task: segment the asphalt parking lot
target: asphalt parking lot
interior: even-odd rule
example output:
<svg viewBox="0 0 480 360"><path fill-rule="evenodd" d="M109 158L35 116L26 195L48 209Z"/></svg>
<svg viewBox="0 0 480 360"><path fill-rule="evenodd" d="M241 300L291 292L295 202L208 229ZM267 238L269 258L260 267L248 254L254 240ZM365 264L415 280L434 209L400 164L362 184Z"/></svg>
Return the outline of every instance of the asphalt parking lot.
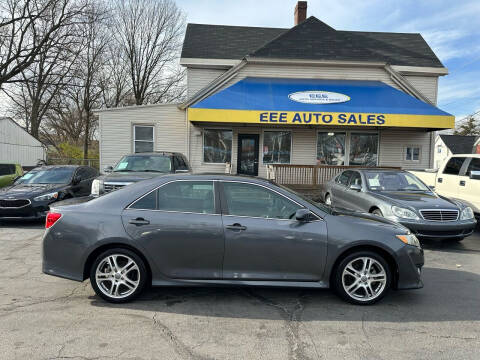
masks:
<svg viewBox="0 0 480 360"><path fill-rule="evenodd" d="M107 304L95 296L89 282L78 283L41 274L41 240L44 224L34 223L0 224L0 359L331 359L480 359L480 228L475 235L459 243L448 241L424 241L426 261L423 275L425 286L422 290L392 292L379 304L367 308L345 304L328 290L310 290L257 288L165 288L150 290L136 302L124 305Z"/></svg>

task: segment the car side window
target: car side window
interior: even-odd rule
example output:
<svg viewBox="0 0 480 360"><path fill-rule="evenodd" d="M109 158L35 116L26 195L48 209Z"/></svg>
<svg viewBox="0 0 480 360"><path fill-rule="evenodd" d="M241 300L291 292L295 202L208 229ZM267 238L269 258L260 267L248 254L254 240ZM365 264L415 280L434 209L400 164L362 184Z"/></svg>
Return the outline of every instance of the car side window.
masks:
<svg viewBox="0 0 480 360"><path fill-rule="evenodd" d="M97 170L93 168L89 167L87 167L85 168L86 174L86 178L89 179L93 178L98 176Z"/></svg>
<svg viewBox="0 0 480 360"><path fill-rule="evenodd" d="M169 211L199 213L204 214L215 214L214 188L213 181L175 181L162 186L158 190L157 210Z"/></svg>
<svg viewBox="0 0 480 360"><path fill-rule="evenodd" d="M480 171L480 158L472 158L467 170L467 176L470 176L471 172L474 171Z"/></svg>
<svg viewBox="0 0 480 360"><path fill-rule="evenodd" d="M362 186L362 181L361 176L359 172L355 171L354 173L353 171L352 178L351 176L349 185L358 185Z"/></svg>
<svg viewBox="0 0 480 360"><path fill-rule="evenodd" d="M0 164L0 176L8 175L12 175L16 173L16 168L14 164Z"/></svg>
<svg viewBox="0 0 480 360"><path fill-rule="evenodd" d="M134 209L151 210L156 210L157 208L157 197L158 190L154 190L156 191L151 192L148 194L139 199L130 206L130 208Z"/></svg>
<svg viewBox="0 0 480 360"><path fill-rule="evenodd" d="M448 162L445 167L443 171L443 174L459 175L461 169L464 162L466 158L464 157L452 157Z"/></svg>
<svg viewBox="0 0 480 360"><path fill-rule="evenodd" d="M338 178L338 182L340 185L347 186L348 184L349 179L352 173L352 171L344 171Z"/></svg>
<svg viewBox="0 0 480 360"><path fill-rule="evenodd" d="M75 177L79 177L81 181L88 179L87 168L83 167L80 168L78 168L75 174Z"/></svg>
<svg viewBox="0 0 480 360"><path fill-rule="evenodd" d="M174 159L174 165L176 170L188 170L188 168L185 163L182 157L178 156L175 156Z"/></svg>
<svg viewBox="0 0 480 360"><path fill-rule="evenodd" d="M293 218L297 210L301 208L298 204L279 194L264 187L253 184L230 182L223 182L224 194L229 215L255 217L274 219L289 219Z"/></svg>

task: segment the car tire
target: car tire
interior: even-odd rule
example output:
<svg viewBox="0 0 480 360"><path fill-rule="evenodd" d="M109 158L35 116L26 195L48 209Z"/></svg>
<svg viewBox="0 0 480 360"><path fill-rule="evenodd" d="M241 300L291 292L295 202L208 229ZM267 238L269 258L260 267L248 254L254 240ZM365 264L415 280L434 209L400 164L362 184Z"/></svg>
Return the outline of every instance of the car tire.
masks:
<svg viewBox="0 0 480 360"><path fill-rule="evenodd" d="M337 266L333 275L333 285L334 289L339 296L346 301L358 305L370 305L375 303L382 299L388 292L391 286L392 278L390 267L384 258L375 252L369 251L360 251L347 255ZM365 266L370 269L370 273L365 273Z"/></svg>
<svg viewBox="0 0 480 360"><path fill-rule="evenodd" d="M324 203L329 206L331 206L332 205L331 198L330 194L327 193L325 196L325 198Z"/></svg>
<svg viewBox="0 0 480 360"><path fill-rule="evenodd" d="M148 275L144 261L135 252L122 248L113 248L102 253L96 258L91 267L90 272L90 282L96 294L105 300L112 303L123 303L131 301L140 295L146 286Z"/></svg>
<svg viewBox="0 0 480 360"><path fill-rule="evenodd" d="M381 217L383 217L383 214L381 210L377 208L375 209L371 212L374 215Z"/></svg>

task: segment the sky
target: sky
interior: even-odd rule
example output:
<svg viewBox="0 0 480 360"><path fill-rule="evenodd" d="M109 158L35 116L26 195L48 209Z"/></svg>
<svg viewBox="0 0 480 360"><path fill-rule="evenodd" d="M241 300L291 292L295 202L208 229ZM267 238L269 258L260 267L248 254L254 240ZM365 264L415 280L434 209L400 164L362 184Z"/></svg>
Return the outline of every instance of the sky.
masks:
<svg viewBox="0 0 480 360"><path fill-rule="evenodd" d="M405 32L420 33L434 51L440 60L449 71L449 75L440 78L439 84L438 107L454 115L459 120L480 110L480 0L404 0L400 1L388 0L340 0L336 1L322 0L310 0L308 3L307 16L314 16L338 30L396 32ZM276 27L292 27L294 9L296 0L177 0L177 5L185 11L187 22L194 23Z"/></svg>
<svg viewBox="0 0 480 360"><path fill-rule="evenodd" d="M449 75L440 78L439 85L438 107L456 116L457 120L480 110L480 0L363 0L339 0L335 1L323 0L309 0L308 5L307 16L313 15L338 30L376 31L391 32L408 32L421 33L442 62L449 70ZM193 23L277 27L293 27L293 14L296 0L176 0L177 4L186 14L186 21ZM6 99L0 96L0 111Z"/></svg>

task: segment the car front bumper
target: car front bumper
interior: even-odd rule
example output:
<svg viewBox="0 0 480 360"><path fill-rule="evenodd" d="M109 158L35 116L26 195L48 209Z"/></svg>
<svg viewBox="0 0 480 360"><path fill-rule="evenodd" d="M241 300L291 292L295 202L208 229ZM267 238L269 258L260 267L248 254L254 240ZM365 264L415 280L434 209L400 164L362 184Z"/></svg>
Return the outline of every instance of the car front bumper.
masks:
<svg viewBox="0 0 480 360"><path fill-rule="evenodd" d="M411 230L418 238L463 238L470 235L474 232L477 222L473 219L469 220L446 222L423 221L413 222L400 221L400 223Z"/></svg>
<svg viewBox="0 0 480 360"><path fill-rule="evenodd" d="M399 271L397 284L396 288L400 290L403 289L417 289L423 287L423 283L421 279L421 274L424 263L424 253L422 248L409 245L405 245L400 251L397 258L397 263Z"/></svg>
<svg viewBox="0 0 480 360"><path fill-rule="evenodd" d="M21 207L17 208L0 208L0 220L36 220L43 219L46 215L49 210L49 205L47 201L45 202L33 202L26 206Z"/></svg>

